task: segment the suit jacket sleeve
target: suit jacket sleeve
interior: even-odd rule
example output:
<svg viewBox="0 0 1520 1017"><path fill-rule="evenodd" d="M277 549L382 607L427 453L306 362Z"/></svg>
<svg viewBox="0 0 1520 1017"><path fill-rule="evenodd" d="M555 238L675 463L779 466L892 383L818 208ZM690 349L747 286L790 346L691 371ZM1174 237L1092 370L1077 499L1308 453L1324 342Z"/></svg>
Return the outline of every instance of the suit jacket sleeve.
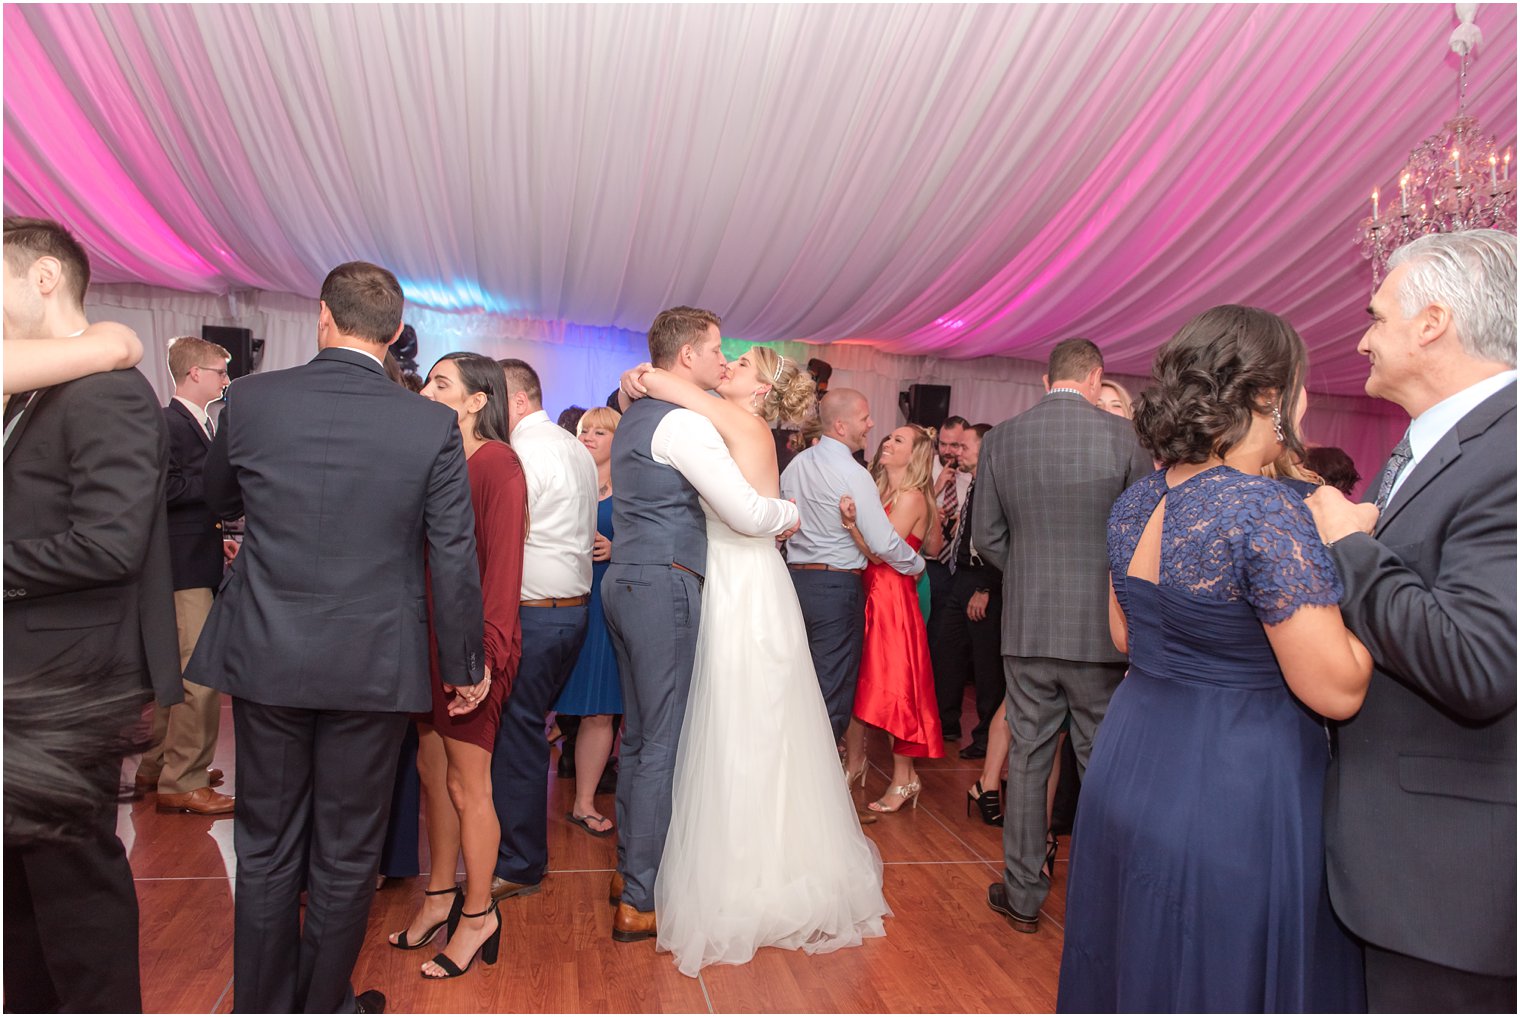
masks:
<svg viewBox="0 0 1520 1017"><path fill-rule="evenodd" d="M1429 586L1376 538L1358 532L1337 541L1331 549L1345 585L1342 609L1348 626L1367 646L1380 670L1461 717L1488 721L1516 708L1516 599L1515 486L1512 472L1508 481L1474 490L1445 533L1431 538L1443 540L1438 574Z"/></svg>
<svg viewBox="0 0 1520 1017"><path fill-rule="evenodd" d="M210 510L222 519L236 519L244 514L242 495L236 471L229 463L229 436L235 422L231 407L231 394L236 385L228 388L228 401L223 408L220 427L216 431L210 448L207 452L202 475L203 496Z"/></svg>
<svg viewBox="0 0 1520 1017"><path fill-rule="evenodd" d="M973 540L979 555L997 568L1000 573L1006 571L1010 544L1010 531L1001 501L992 455L983 455L978 462L976 486L981 495L973 500L971 525Z"/></svg>
<svg viewBox="0 0 1520 1017"><path fill-rule="evenodd" d="M170 440L169 445L170 460L166 491L167 504L172 508L205 503L204 483L201 471L186 470L183 465L188 459L185 449L186 439L200 443L200 436L189 433L184 425L184 418L172 419L166 411L165 418Z"/></svg>
<svg viewBox="0 0 1520 1017"><path fill-rule="evenodd" d="M165 516L164 493L166 462L162 410L138 374L124 371L100 374L70 384L54 392L64 437L62 452L69 456L64 480L70 488L68 518L58 520L59 530L44 537L4 540L4 576L7 589L25 589L30 597L70 592L135 578L142 570L156 520ZM100 419L111 420L111 427L99 426Z"/></svg>
<svg viewBox="0 0 1520 1017"><path fill-rule="evenodd" d="M473 685L483 678L483 607L475 535L475 521L461 436L452 419L430 474L424 508L424 515L433 597L433 615L441 680L451 686Z"/></svg>

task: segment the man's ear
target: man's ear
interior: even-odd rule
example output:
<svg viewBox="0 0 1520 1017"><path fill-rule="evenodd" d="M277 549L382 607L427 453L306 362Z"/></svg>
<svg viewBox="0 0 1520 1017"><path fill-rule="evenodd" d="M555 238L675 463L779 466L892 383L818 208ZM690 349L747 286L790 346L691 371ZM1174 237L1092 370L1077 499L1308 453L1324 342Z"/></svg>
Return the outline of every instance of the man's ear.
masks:
<svg viewBox="0 0 1520 1017"><path fill-rule="evenodd" d="M1051 390L1051 386L1048 374L1042 374L1042 383L1047 393Z"/></svg>
<svg viewBox="0 0 1520 1017"><path fill-rule="evenodd" d="M55 257L45 255L37 259L29 269L29 273L35 280L40 294L45 297L50 297L63 282L64 271L61 261Z"/></svg>
<svg viewBox="0 0 1520 1017"><path fill-rule="evenodd" d="M386 344L387 347L396 342L405 326L404 322L400 324L390 340Z"/></svg>
<svg viewBox="0 0 1520 1017"><path fill-rule="evenodd" d="M1425 347L1438 339L1450 329L1452 320L1452 313L1450 308L1442 304L1434 303L1428 305L1417 315L1419 330L1416 341L1420 347Z"/></svg>

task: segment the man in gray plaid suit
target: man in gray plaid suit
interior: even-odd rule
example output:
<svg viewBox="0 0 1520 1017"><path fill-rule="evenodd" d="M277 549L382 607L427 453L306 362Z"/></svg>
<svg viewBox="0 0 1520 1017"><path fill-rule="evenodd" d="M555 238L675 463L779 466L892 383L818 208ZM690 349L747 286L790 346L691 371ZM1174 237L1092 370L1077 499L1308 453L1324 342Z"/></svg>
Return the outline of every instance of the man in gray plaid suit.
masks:
<svg viewBox="0 0 1520 1017"><path fill-rule="evenodd" d="M1033 934L1051 882L1043 867L1047 832L1046 789L1059 730L1069 710L1079 773L1085 771L1094 735L1125 667L1125 657L1114 648L1108 629L1107 521L1114 501L1128 485L1154 470L1129 421L1096 408L1103 374L1102 354L1090 340L1073 337L1051 350L1045 382L1048 393L1037 405L987 432L982 444L972 522L974 541L981 555L1003 570L1002 652L1007 692L1007 716L1012 734L1004 825L1005 879L989 888L988 903L1019 931Z"/></svg>

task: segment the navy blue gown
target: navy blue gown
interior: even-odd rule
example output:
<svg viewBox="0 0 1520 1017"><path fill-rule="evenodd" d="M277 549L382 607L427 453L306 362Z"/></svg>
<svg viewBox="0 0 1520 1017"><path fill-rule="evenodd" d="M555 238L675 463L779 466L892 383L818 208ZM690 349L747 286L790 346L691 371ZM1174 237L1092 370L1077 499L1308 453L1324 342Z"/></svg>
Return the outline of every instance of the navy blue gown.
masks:
<svg viewBox="0 0 1520 1017"><path fill-rule="evenodd" d="M1338 604L1342 586L1302 500L1274 481L1218 466L1167 490L1164 471L1138 482L1119 498L1110 516L1108 550L1116 595L1127 616L1131 662L1096 736L1075 825L1058 1000L1061 1012L1285 1012L1366 1010L1360 951L1331 915L1325 883L1321 804L1329 751L1324 721L1296 700L1286 685L1262 626L1287 620L1301 606ZM1158 584L1125 575L1145 525L1165 495Z"/></svg>

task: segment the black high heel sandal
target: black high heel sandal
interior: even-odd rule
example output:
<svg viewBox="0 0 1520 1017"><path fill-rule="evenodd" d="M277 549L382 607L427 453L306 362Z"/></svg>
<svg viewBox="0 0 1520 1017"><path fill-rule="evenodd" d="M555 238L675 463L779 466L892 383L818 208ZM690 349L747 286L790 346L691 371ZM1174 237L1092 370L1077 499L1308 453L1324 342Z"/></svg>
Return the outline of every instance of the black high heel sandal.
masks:
<svg viewBox="0 0 1520 1017"><path fill-rule="evenodd" d="M494 899L490 906L484 911L477 913L461 913L460 917L478 918L495 913L497 921L495 930L477 950L464 967L460 968L442 952L435 954L431 961L445 971L443 975L430 975L423 971L422 977L426 979L439 980L459 977L469 971L477 956L487 965L494 965L498 959L502 925L497 903Z"/></svg>
<svg viewBox="0 0 1520 1017"><path fill-rule="evenodd" d="M1059 844L1058 837L1053 833L1048 833L1047 838L1047 843L1045 859L1043 868L1049 879L1053 882L1055 877L1056 858Z"/></svg>
<svg viewBox="0 0 1520 1017"><path fill-rule="evenodd" d="M979 812L982 820L986 825L995 826L1002 825L1003 819L1000 793L995 790L984 790L979 779L975 784L973 790L967 792L968 803L966 815L970 816L973 804Z"/></svg>
<svg viewBox="0 0 1520 1017"><path fill-rule="evenodd" d="M463 906L464 894L463 889L457 885L450 889L424 891L424 896L437 896L445 894L454 894L454 899L448 916L445 920L435 924L416 942L408 941L407 930L403 929L394 941L388 939L389 944L394 948L405 950L416 950L428 946L440 929L447 928L449 935L452 934Z"/></svg>

